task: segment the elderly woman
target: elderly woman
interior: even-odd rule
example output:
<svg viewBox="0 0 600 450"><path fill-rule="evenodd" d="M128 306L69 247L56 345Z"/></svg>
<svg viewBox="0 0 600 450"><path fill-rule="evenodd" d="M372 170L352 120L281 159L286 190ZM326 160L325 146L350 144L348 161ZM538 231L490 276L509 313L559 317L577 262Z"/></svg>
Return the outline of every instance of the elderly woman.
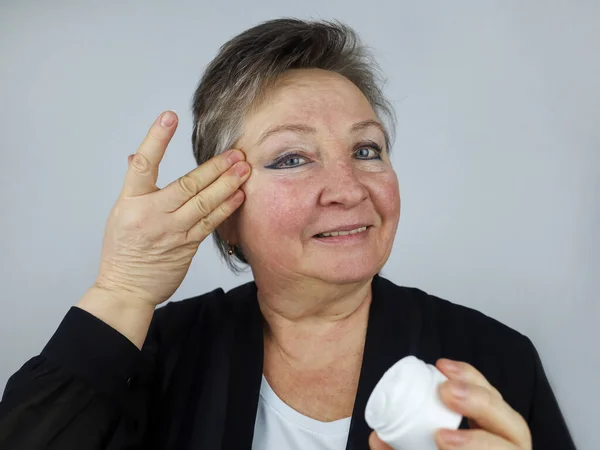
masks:
<svg viewBox="0 0 600 450"><path fill-rule="evenodd" d="M124 186L107 222L98 279L66 316L42 353L29 361L9 380L0 409L1 449L309 449L387 449L364 420L366 401L383 373L398 360L410 354L434 365L449 378L438 390L442 402L465 417L459 430L437 430L434 438L439 449L570 449L574 447L535 348L527 337L482 314L411 288L400 287L378 275L390 254L400 215L399 184L390 160L394 114L382 91L375 63L352 30L343 24L282 19L262 23L227 42L207 69L193 98L193 149L198 167L164 188L156 187L159 165L177 126L177 115L167 110L155 122L136 153L130 157ZM211 233L231 269L249 265L255 280L227 292L220 289L157 309L181 284L200 243Z"/></svg>

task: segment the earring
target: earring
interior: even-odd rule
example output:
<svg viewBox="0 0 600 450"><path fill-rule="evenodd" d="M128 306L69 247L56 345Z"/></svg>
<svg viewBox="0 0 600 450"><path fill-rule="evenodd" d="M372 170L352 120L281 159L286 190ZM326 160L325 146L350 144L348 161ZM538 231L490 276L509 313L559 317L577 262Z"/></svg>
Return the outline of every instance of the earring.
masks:
<svg viewBox="0 0 600 450"><path fill-rule="evenodd" d="M228 242L230 241L226 241L226 242L228 246L228 250L227 252L229 256L232 256L234 253L234 246L233 246Z"/></svg>

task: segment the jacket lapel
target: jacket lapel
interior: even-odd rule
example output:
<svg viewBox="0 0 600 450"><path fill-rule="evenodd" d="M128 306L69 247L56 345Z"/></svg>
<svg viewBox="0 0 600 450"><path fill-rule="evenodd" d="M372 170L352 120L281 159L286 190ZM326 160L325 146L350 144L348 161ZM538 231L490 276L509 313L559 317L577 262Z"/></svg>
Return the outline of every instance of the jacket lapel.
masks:
<svg viewBox="0 0 600 450"><path fill-rule="evenodd" d="M236 320L231 357L227 406L227 411L222 444L222 449L251 449L263 370L263 319L258 304L256 294L256 285L252 282L242 286L243 291L241 297L234 299Z"/></svg>
<svg viewBox="0 0 600 450"><path fill-rule="evenodd" d="M365 410L368 399L375 386L387 369L400 359L409 355L418 355L420 344L421 317L419 309L412 298L401 295L402 291L390 282L377 275L373 278L372 289L372 300L369 313L368 324L358 389L353 411L346 450L364 450L369 448L368 443L369 436L372 431L365 420Z"/></svg>

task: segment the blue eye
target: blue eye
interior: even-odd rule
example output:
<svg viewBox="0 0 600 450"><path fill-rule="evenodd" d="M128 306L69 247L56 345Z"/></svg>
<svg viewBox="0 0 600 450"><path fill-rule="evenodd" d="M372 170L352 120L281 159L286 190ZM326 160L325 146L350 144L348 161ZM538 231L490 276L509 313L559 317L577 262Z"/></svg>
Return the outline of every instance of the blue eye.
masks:
<svg viewBox="0 0 600 450"><path fill-rule="evenodd" d="M303 158L297 157L298 156L294 156L282 161L280 165L284 167L294 167L300 164Z"/></svg>
<svg viewBox="0 0 600 450"><path fill-rule="evenodd" d="M294 168L299 167L307 163L305 158L297 154L293 153L291 154L287 154L280 157L276 159L276 160L273 164L266 166L266 168L275 169L279 169Z"/></svg>
<svg viewBox="0 0 600 450"><path fill-rule="evenodd" d="M355 151L355 155L360 159L366 160L381 159L381 155L382 149L377 145L372 143L367 146L362 146Z"/></svg>
<svg viewBox="0 0 600 450"><path fill-rule="evenodd" d="M274 162L269 165L265 166L265 168L272 169L280 169L297 168L309 163L310 161L306 158L296 153L290 153L279 156ZM377 144L373 142L369 142L360 144L353 153L359 160L380 160L382 151L381 147Z"/></svg>

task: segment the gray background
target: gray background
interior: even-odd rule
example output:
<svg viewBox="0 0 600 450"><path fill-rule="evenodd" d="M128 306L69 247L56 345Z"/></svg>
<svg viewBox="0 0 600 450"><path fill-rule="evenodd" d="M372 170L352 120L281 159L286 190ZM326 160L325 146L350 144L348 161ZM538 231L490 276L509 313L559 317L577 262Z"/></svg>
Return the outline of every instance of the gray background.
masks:
<svg viewBox="0 0 600 450"><path fill-rule="evenodd" d="M284 16L341 20L354 27L375 52L389 80L386 90L398 110L399 124L394 160L402 191L402 215L393 253L383 273L390 279L475 308L528 335L536 345L579 449L598 449L593 432L600 420L598 373L600 369L600 310L597 298L600 285L600 1L330 1L314 0L274 1L162 2L2 1L0 12L0 128L1 136L0 185L1 248L0 385L28 359L39 352L68 310L95 280L105 221L121 187L129 154L134 152L155 117L164 109L175 109L181 118L179 128L160 168L159 187L192 170L190 101L203 69L226 39L263 20ZM172 299L183 299L221 286L227 288L249 280L249 274L236 279L220 262L210 240L201 246L186 279Z"/></svg>

